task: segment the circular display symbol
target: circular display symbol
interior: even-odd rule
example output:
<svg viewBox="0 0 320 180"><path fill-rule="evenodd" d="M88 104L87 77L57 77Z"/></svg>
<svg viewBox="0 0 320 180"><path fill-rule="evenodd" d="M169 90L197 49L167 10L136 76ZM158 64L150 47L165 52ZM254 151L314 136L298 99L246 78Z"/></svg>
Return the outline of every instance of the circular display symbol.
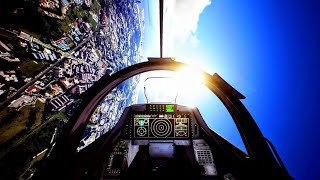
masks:
<svg viewBox="0 0 320 180"><path fill-rule="evenodd" d="M145 136L147 132L146 128L144 127L138 127L136 131L137 135L140 136Z"/></svg>
<svg viewBox="0 0 320 180"><path fill-rule="evenodd" d="M166 137L170 135L172 131L172 126L169 120L167 119L156 119L152 122L151 127L151 133L152 133L154 137Z"/></svg>

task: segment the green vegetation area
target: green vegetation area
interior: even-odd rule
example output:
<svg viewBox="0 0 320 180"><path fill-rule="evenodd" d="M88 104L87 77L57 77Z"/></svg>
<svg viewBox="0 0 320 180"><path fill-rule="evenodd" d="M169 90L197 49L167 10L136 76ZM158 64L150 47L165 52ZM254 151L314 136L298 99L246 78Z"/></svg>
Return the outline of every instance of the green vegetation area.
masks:
<svg viewBox="0 0 320 180"><path fill-rule="evenodd" d="M101 54L100 50L97 49L95 50L97 55L98 55L99 59L101 58Z"/></svg>
<svg viewBox="0 0 320 180"><path fill-rule="evenodd" d="M32 168L33 166L37 166L37 164L41 162L41 160L45 157L46 151L42 151L42 153L34 158L33 158L29 164L29 166L25 172L20 175L19 179L27 179L23 176L27 176L28 170Z"/></svg>
<svg viewBox="0 0 320 180"><path fill-rule="evenodd" d="M94 20L92 15L90 13L88 20L90 24L91 24L94 29L96 28L97 24L98 23Z"/></svg>
<svg viewBox="0 0 320 180"><path fill-rule="evenodd" d="M37 101L35 105L35 108L32 109L34 113L30 114L29 118L29 122L27 123L31 126L31 130L32 130L41 125L43 117L43 113L45 109L45 104L40 101ZM31 119L30 117L32 114L33 118ZM32 122L33 121L35 122Z"/></svg>
<svg viewBox="0 0 320 180"><path fill-rule="evenodd" d="M62 34L70 31L71 29L69 25L70 24L76 20L76 19L81 18L85 21L87 21L94 27L98 26L97 25L97 22L95 22L92 16L88 13L89 11L84 9L80 6L76 6L78 7L71 8L67 11L66 16L64 20L57 20L57 27L59 27L58 30L59 33ZM95 0L92 5L91 10L98 15L100 10L100 5L98 1L96 0Z"/></svg>
<svg viewBox="0 0 320 180"><path fill-rule="evenodd" d="M64 125L64 122L59 120L53 120L47 123L39 129L35 130L32 135L25 139L25 141L9 151L5 156L0 159L1 163L0 164L0 168L2 172L0 175L0 179L16 179L28 169L33 164L31 163L36 163L37 159L34 161L33 157L46 148L49 147L52 136L56 127L58 130L58 135L61 131Z"/></svg>
<svg viewBox="0 0 320 180"><path fill-rule="evenodd" d="M95 14L99 14L100 12L101 7L99 1L97 0L93 0L93 5L92 3L91 12L92 10Z"/></svg>
<svg viewBox="0 0 320 180"><path fill-rule="evenodd" d="M47 63L45 62L36 62L32 60L25 60L27 61L23 61L18 68L17 71L19 71L20 74L26 76L26 77L30 77L36 74L37 74L46 67Z"/></svg>
<svg viewBox="0 0 320 180"><path fill-rule="evenodd" d="M0 175L0 179L17 179L20 175L25 174L27 169L37 164L43 157L44 153L33 160L33 157L48 147L53 134L56 127L58 130L57 135L60 134L64 125L65 115L65 111L58 112L50 117L45 122L41 124L42 120L45 120L43 115L45 110L44 104L37 100L35 107L29 106L23 107L20 111L21 113L8 108L0 111L1 119L1 125L5 124L3 120L11 114L12 118L14 114L13 112L17 114L13 120L8 123L14 123L22 127L27 130L29 124L29 131L22 133L16 135L10 143L5 143L0 145L0 167L1 171ZM1 129L1 134L4 129Z"/></svg>
<svg viewBox="0 0 320 180"><path fill-rule="evenodd" d="M61 110L61 111L56 113L52 115L50 119L53 119L62 120L66 118L65 111L65 109Z"/></svg>
<svg viewBox="0 0 320 180"><path fill-rule="evenodd" d="M0 17L7 17L0 21L0 26L4 28L19 30L23 31L42 41L49 44L51 40L55 40L62 37L64 33L70 30L69 24L73 22L78 18L82 18L86 22L88 22L89 16L89 11L93 11L95 14L99 15L101 7L99 0L93 0L92 7L88 9L81 6L76 6L72 5L67 11L65 19L61 20L44 15L39 12L32 1L19 0L15 0L11 1L7 1L5 6L0 6ZM16 13L12 13L18 8L23 10Z"/></svg>
<svg viewBox="0 0 320 180"><path fill-rule="evenodd" d="M70 31L71 29L69 25L70 24L76 20L78 18L85 18L87 11L80 7L69 8L66 14L66 18L63 20L57 20L57 26L59 27L58 29L61 34Z"/></svg>
<svg viewBox="0 0 320 180"><path fill-rule="evenodd" d="M42 121L45 104L39 101L38 100L33 108L31 105L24 106L20 111L16 111L15 109L6 107L0 111L0 143L1 145L5 143L9 140L15 137L20 133L21 133L34 130L36 127L40 125Z"/></svg>
<svg viewBox="0 0 320 180"><path fill-rule="evenodd" d="M62 34L67 32L71 30L71 28L69 27L67 22L65 21L60 21L60 19L57 23L59 27L59 32Z"/></svg>
<svg viewBox="0 0 320 180"><path fill-rule="evenodd" d="M0 111L0 144L4 144L3 143L17 135L17 134L26 128L26 124L28 119L28 117L30 110L30 106L24 106L26 107L22 108L20 112L18 112L10 108L5 108Z"/></svg>

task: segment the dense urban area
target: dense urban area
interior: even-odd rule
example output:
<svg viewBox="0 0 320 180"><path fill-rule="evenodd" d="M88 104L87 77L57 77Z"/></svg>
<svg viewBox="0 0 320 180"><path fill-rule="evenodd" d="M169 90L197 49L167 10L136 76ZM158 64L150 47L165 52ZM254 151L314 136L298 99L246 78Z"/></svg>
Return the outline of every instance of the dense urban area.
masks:
<svg viewBox="0 0 320 180"><path fill-rule="evenodd" d="M5 6L0 7L0 17L7 17L0 20L0 152L0 179L27 179L32 176L45 153L58 137L67 121L81 101L82 94L105 74L110 75L132 64L139 63L142 58L141 48L144 30L144 9L140 6L140 1L122 0L107 0L103 1L93 0L41 0L37 1L25 0L12 0ZM137 85L139 81L139 75L126 81L113 90L97 108L92 116L78 148L79 151L106 132L115 125L124 108L137 101Z"/></svg>

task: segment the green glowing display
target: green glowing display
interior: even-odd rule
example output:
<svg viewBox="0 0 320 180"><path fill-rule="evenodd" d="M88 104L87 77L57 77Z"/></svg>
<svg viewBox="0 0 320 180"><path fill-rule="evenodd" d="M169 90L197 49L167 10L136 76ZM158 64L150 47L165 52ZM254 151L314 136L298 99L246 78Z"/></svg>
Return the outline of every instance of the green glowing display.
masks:
<svg viewBox="0 0 320 180"><path fill-rule="evenodd" d="M166 112L174 112L174 105L166 105Z"/></svg>

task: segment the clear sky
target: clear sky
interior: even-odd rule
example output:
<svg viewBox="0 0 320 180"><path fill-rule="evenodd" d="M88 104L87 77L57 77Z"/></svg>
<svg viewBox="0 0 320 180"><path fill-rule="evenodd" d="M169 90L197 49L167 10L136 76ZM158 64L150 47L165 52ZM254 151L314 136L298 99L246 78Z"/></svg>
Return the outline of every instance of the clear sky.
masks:
<svg viewBox="0 0 320 180"><path fill-rule="evenodd" d="M320 96L320 2L291 0L292 1L248 0L236 1L224 0L209 1L205 0L193 2L188 0L186 1L165 1L165 12L164 55L177 57L177 61L186 62L202 68L211 74L217 73L238 90L247 97L243 102L256 121L265 136L273 142L290 173L295 179L320 179L320 143L319 116L320 108L319 104ZM224 107L206 89L197 91L202 94L191 96L196 103L210 127L239 147L243 148L236 133L230 117ZM142 1L145 8L149 8L148 12L149 20L145 27L146 34L144 48L145 56L159 56L158 11L158 1L148 2ZM144 102L140 92L139 102ZM189 103L181 98L178 102ZM210 101L215 101L211 106Z"/></svg>

